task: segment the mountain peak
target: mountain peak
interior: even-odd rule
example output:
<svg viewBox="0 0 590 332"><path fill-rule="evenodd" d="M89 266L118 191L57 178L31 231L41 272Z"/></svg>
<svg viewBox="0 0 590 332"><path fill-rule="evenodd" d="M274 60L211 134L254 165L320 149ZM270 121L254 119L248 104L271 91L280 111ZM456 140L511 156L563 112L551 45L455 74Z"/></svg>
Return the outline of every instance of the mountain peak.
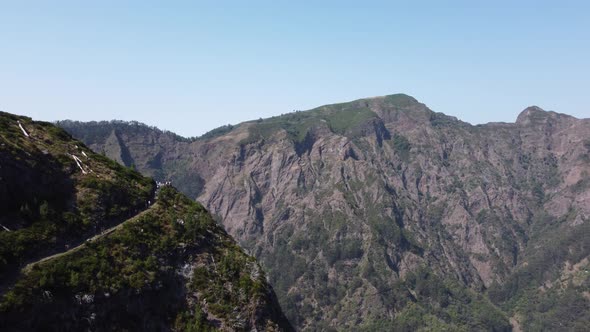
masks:
<svg viewBox="0 0 590 332"><path fill-rule="evenodd" d="M534 105L528 107L521 112L518 116L516 120L516 124L527 124L538 121L543 120L550 116L550 112L546 111L539 107Z"/></svg>
<svg viewBox="0 0 590 332"><path fill-rule="evenodd" d="M515 123L523 125L538 123L542 123L546 122L550 120L555 121L559 121L571 119L576 119L569 115L555 112L553 111L547 111L537 106L529 106L518 115Z"/></svg>
<svg viewBox="0 0 590 332"><path fill-rule="evenodd" d="M402 93L396 93L398 94L393 94L384 96L385 98L393 100L402 100L414 102L418 102L419 101L415 98L409 95Z"/></svg>
<svg viewBox="0 0 590 332"><path fill-rule="evenodd" d="M487 303L514 303L533 296L547 302L565 304L552 310L551 323L535 311L537 303L520 311L534 314L522 325L525 330L533 324L583 324L585 318L556 320L564 312L571 311L569 294L583 294L587 287L573 285L560 296L561 288L547 291L549 283L559 288L566 260L573 265L589 255L580 249L590 228L587 199L590 189L584 144L590 137L586 123L565 115L530 106L519 118L519 122L531 124L472 126L431 110L408 95L398 94L357 100L250 122L242 128L241 139L198 140L189 145L174 142L148 143L140 132L121 135L138 169L197 189L192 197L204 202L236 239L262 259L289 318L298 330L351 329L383 330L385 325L399 330L418 330L421 323L406 325L417 313L438 324L431 329L471 329L477 326L492 330L510 330L509 314ZM513 286L525 274L529 288L513 292ZM107 129L106 133L95 147L99 152L109 145ZM565 253L549 264L544 257L553 252ZM488 288L481 301L469 294ZM446 320L461 311L460 319ZM535 271L548 271L536 279ZM88 137L97 136L87 130Z"/></svg>
<svg viewBox="0 0 590 332"><path fill-rule="evenodd" d="M419 101L413 97L409 95L401 93L396 93L398 94L394 94L386 95L360 99L366 101L381 101L391 105L404 106L408 106L412 105L419 104Z"/></svg>
<svg viewBox="0 0 590 332"><path fill-rule="evenodd" d="M362 98L363 100L380 99L392 99L407 100L415 102L417 102L417 100L413 97L407 94L401 93L393 93L395 94L382 95L371 97Z"/></svg>

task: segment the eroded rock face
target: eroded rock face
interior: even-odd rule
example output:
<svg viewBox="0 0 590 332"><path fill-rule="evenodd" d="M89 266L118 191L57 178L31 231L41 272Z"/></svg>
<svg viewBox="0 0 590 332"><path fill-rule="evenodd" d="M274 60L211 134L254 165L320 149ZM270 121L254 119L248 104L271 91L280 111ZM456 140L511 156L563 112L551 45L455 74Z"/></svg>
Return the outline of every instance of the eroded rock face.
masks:
<svg viewBox="0 0 590 332"><path fill-rule="evenodd" d="M263 262L281 302L291 320L300 328L337 328L370 327L373 322L394 320L404 314L409 300L429 310L415 284L407 284L408 277L425 266L433 273L477 292L506 283L516 271L526 267L532 246L543 245L546 234L576 230L587 232L590 213L590 121L531 107L522 112L515 123L493 123L475 126L433 111L407 95L392 95L321 107L317 109L240 125L220 136L191 142L163 138L164 133L147 130L136 135L120 134L120 141L140 171L170 179L198 179L201 183L195 195L223 224L228 232ZM97 152L104 149L108 136L89 143ZM72 132L83 139L88 126ZM587 246L577 258L588 256ZM405 284L403 291L387 292ZM553 263L561 269L563 257ZM158 163L149 162L156 155Z"/></svg>

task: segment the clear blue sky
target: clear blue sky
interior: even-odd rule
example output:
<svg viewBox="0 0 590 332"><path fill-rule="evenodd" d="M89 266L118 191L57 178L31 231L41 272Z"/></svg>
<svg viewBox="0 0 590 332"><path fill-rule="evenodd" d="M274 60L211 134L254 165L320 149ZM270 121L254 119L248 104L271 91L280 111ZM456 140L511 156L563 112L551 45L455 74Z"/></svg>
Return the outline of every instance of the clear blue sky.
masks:
<svg viewBox="0 0 590 332"><path fill-rule="evenodd" d="M590 117L590 2L586 1L287 1L91 1L23 1L0 2L0 109L44 120L72 119L81 120L123 119L140 121L187 136L199 135L217 126L285 113L295 109L307 109L324 104L401 92L412 95L436 111L447 113L468 122L513 121L521 110L530 105L583 117Z"/></svg>

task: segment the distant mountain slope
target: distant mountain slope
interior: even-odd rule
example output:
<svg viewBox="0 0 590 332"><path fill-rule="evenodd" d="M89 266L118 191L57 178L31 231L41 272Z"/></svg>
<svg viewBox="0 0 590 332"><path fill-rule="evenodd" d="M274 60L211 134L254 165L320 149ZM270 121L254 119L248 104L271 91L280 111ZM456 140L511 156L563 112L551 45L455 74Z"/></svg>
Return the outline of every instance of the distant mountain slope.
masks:
<svg viewBox="0 0 590 332"><path fill-rule="evenodd" d="M196 197L202 189L203 182L199 177L194 175L187 179L185 168L188 164L187 155L191 140L183 138L173 133L164 131L136 122L109 121L83 123L72 121L59 121L57 125L68 130L75 137L85 142L88 146L99 154L103 154L123 165L136 168L146 175L161 181L172 180L179 189L190 197ZM131 142L131 138L138 139Z"/></svg>
<svg viewBox="0 0 590 332"><path fill-rule="evenodd" d="M407 95L391 95L320 107L309 111L245 123L223 130L211 137L189 141L145 128L141 133L104 123L99 129L109 135L95 135L91 148L104 152L115 133L119 139L115 150L128 151L129 161L143 172L181 183L223 223L227 231L262 261L288 317L301 329L373 330L392 326L402 331L423 328L458 330L507 330L511 325L525 330L554 329L582 329L590 323L590 265L590 121L531 107L522 112L515 123L493 123L475 126L433 111ZM96 128L79 123L59 123L82 139L96 133Z"/></svg>
<svg viewBox="0 0 590 332"><path fill-rule="evenodd" d="M169 186L163 186L156 196L154 181L93 152L62 130L48 123L35 122L28 118L0 112L0 225L0 259L1 266L0 331L44 330L62 331L97 330L195 331L212 330L291 330L263 273L254 258L247 256L213 220L204 208Z"/></svg>

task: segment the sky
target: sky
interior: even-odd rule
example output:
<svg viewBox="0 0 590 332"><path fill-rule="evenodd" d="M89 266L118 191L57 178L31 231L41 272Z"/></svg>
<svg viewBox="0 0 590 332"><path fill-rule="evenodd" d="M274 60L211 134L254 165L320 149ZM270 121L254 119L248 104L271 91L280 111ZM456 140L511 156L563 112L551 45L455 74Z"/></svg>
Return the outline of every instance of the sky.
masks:
<svg viewBox="0 0 590 332"><path fill-rule="evenodd" d="M533 105L578 117L590 117L590 1L346 1L148 1L12 1L0 0L0 110L47 121L69 119L85 121L118 119L135 120L186 136L197 136L219 126L373 96L401 93L412 95L432 109L474 124L496 121L513 122L524 108Z"/></svg>

